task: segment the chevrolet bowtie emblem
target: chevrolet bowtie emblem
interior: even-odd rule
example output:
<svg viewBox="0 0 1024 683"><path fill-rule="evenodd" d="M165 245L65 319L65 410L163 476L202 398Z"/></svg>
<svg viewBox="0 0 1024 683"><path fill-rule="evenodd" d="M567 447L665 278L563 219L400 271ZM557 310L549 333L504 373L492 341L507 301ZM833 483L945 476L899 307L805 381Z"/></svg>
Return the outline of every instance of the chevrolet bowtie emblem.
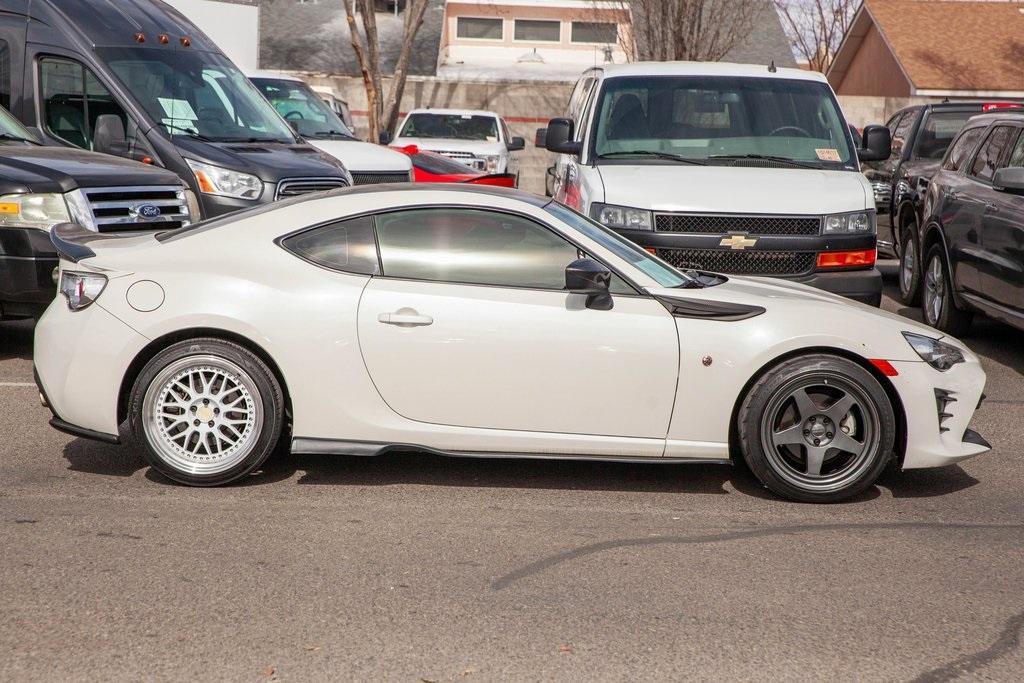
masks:
<svg viewBox="0 0 1024 683"><path fill-rule="evenodd" d="M749 238L741 234L733 234L720 240L720 246L729 248L735 250L742 250L748 247L754 246L757 242L756 238Z"/></svg>

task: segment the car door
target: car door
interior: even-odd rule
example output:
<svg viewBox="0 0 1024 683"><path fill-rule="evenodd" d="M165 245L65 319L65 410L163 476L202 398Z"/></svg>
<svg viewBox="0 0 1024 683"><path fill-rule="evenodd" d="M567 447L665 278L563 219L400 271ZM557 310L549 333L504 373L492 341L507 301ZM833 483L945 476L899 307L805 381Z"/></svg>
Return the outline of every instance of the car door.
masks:
<svg viewBox="0 0 1024 683"><path fill-rule="evenodd" d="M1005 125L995 125L990 128L966 174L967 182L959 195L964 227L968 228L965 234L966 241L962 251L969 260L977 274L977 288L983 297L990 298L996 293L1003 299L1005 289L1000 283L1005 274L998 255L1001 238L998 227L993 223L998 222L998 204L1002 199L992 186L992 178L1008 151L1011 134L1015 133L1015 129Z"/></svg>
<svg viewBox="0 0 1024 683"><path fill-rule="evenodd" d="M983 295L992 302L1019 312L1024 311L1024 197L996 189L991 183L987 186L984 198L985 203L981 238L984 255L980 276ZM1024 134L1021 127L1005 127L1008 132L1001 155L988 176L990 180L996 169L1008 166L1024 167Z"/></svg>
<svg viewBox="0 0 1024 683"><path fill-rule="evenodd" d="M579 256L577 248L547 226L521 215L459 207L386 212L375 216L383 277L372 278L362 294L358 319L359 341L369 374L385 402L399 415L418 422L478 428L617 437L666 438L678 373L678 337L673 319L657 301L639 294L616 276L613 281L614 308L602 311L585 307L585 296L564 292L564 268ZM654 441L649 455L662 455Z"/></svg>
<svg viewBox="0 0 1024 683"><path fill-rule="evenodd" d="M978 264L981 258L980 229L983 206L972 196L976 181L969 177L976 156L974 152L986 131L986 127L976 127L964 131L951 148L943 165L943 173L938 205L932 209L941 222L951 265L954 285L958 290L981 294ZM926 254L921 254L922 259L928 258Z"/></svg>

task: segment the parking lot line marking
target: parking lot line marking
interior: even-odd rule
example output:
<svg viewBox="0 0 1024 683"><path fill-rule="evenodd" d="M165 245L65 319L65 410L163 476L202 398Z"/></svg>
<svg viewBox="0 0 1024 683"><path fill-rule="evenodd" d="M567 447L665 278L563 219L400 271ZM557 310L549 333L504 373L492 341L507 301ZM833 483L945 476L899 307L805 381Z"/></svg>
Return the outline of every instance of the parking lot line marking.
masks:
<svg viewBox="0 0 1024 683"><path fill-rule="evenodd" d="M34 387L36 386L34 382L0 382L0 387Z"/></svg>

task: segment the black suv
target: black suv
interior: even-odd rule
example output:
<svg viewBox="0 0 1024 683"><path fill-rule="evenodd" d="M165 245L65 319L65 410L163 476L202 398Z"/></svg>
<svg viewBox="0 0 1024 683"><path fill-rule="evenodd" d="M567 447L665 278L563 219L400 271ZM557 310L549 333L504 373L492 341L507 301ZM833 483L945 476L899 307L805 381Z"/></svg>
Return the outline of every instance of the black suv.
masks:
<svg viewBox="0 0 1024 683"><path fill-rule="evenodd" d="M926 323L953 335L965 333L976 310L1024 330L1024 110L1008 109L971 118L956 138L931 181L924 200L925 219L919 235L915 228L904 238L900 267L900 296L910 306L921 302Z"/></svg>
<svg viewBox="0 0 1024 683"><path fill-rule="evenodd" d="M912 106L900 110L890 118L886 125L890 131L892 140L892 154L884 161L862 163L863 170L873 189L876 203L879 251L899 256L906 228L919 226L923 218L922 210L924 195L929 181L936 171L950 143L962 128L969 118L995 108L1020 106L1011 102L947 102Z"/></svg>

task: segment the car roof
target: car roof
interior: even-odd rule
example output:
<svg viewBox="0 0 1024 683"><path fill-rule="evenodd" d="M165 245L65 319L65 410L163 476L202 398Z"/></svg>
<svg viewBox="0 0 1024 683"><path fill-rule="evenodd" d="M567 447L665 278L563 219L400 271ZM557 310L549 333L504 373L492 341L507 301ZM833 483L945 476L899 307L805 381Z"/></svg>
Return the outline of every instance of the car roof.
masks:
<svg viewBox="0 0 1024 683"><path fill-rule="evenodd" d="M815 81L827 83L825 76L819 72L805 70L796 68L778 67L773 71L766 65L714 62L674 61L676 62L636 62L595 67L591 70L601 72L607 78L623 76L733 76Z"/></svg>
<svg viewBox="0 0 1024 683"><path fill-rule="evenodd" d="M1024 122L1024 108L1016 109L1002 109L981 114L972 117L968 120L968 124L973 126L985 124L997 121L1003 121Z"/></svg>
<svg viewBox="0 0 1024 683"><path fill-rule="evenodd" d="M463 109L429 108L418 108L410 111L408 115L425 113L430 114L453 115L484 116L489 116L499 118L497 112L485 110Z"/></svg>

